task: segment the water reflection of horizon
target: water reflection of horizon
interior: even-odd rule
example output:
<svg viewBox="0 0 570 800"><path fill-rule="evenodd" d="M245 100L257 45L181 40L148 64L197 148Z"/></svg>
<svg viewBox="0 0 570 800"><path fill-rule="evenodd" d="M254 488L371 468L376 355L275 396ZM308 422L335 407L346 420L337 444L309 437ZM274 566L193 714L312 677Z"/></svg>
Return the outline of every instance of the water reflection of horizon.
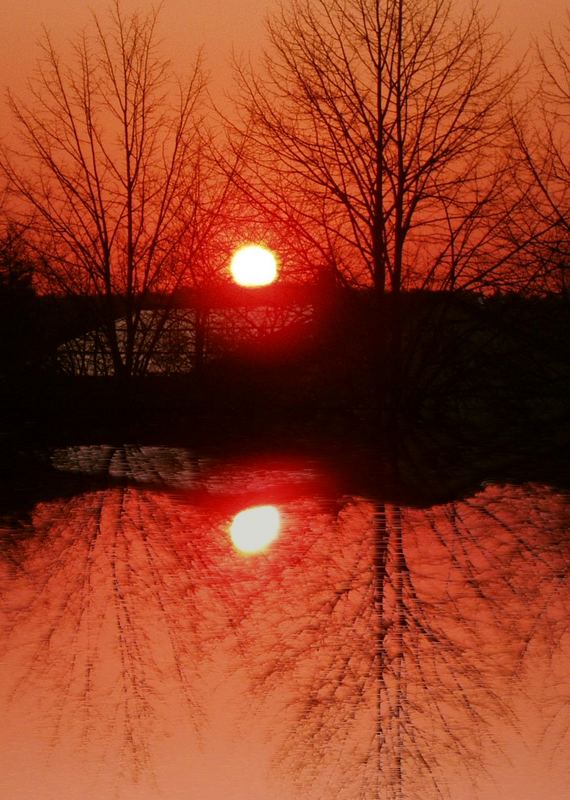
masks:
<svg viewBox="0 0 570 800"><path fill-rule="evenodd" d="M204 506L189 502L183 491L175 494L132 488L100 491L37 506L32 517L33 537L21 542L2 567L5 643L2 685L14 737L7 752L16 750L22 736L60 769L63 762L95 798L104 785L120 785L119 798L138 785L141 798L151 797L152 778L168 798L198 796L180 758L165 758L165 740L176 729L177 748L192 750L195 767L201 739L213 760L224 756L213 741L217 738L227 748L236 736L209 729L215 685L237 687L241 695L226 697L217 724L229 718L261 750L266 770L272 757L284 758L290 772L278 793L324 797L324 775L337 797L354 797L378 788L385 797L427 797L435 775L439 786L461 780L461 760L470 760L473 773L479 772L486 736L507 728L514 679L524 683L530 660L545 672L565 632L567 499L543 487L489 487L472 499L427 510L399 508L356 497L340 498L335 505L303 493L303 468L288 473L262 468L255 483L255 466L226 465L215 474ZM289 488L285 505L297 535L280 540L256 566L235 559L227 537L227 519L249 489L256 498L286 482ZM384 559L383 589L378 593L378 559ZM14 800L27 797L14 777ZM206 778L201 797L214 796ZM298 497L289 489L296 474ZM261 770L252 756L250 771Z"/></svg>

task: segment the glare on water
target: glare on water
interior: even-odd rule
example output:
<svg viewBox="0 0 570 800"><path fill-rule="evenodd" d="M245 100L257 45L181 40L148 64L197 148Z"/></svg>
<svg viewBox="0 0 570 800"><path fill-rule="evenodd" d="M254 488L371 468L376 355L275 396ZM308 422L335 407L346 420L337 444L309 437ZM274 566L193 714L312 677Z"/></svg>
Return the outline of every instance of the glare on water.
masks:
<svg viewBox="0 0 570 800"><path fill-rule="evenodd" d="M331 488L304 460L283 465L212 461L180 448L64 448L51 455L62 481L26 509L4 510L0 569L2 648L0 672L2 787L9 800L119 797L145 800L201 798L337 798L374 797L429 800L442 795L494 800L498 791L527 800L567 796L570 723L568 588L570 506L566 495L545 485L490 485L464 499L420 509Z"/></svg>

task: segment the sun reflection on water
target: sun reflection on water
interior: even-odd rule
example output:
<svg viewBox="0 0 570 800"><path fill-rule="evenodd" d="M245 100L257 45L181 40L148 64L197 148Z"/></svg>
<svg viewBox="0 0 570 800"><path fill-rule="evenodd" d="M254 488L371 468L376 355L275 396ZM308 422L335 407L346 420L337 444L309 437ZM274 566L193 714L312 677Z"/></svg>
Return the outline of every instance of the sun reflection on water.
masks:
<svg viewBox="0 0 570 800"><path fill-rule="evenodd" d="M277 507L272 505L261 505L244 509L234 516L229 529L232 542L235 548L240 552L247 555L263 552L277 539L281 525L281 516Z"/></svg>
<svg viewBox="0 0 570 800"><path fill-rule="evenodd" d="M568 797L567 746L570 727L568 588L570 509L567 494L543 484L489 485L471 496L428 507L400 505L385 498L345 491L307 461L216 461L183 449L128 446L62 448L52 457L61 479L44 485L25 511L8 506L0 523L0 681L2 794L11 800L127 797L142 800L235 797L318 800L381 796L386 800L434 800L443 796L494 800L499 784L507 797Z"/></svg>

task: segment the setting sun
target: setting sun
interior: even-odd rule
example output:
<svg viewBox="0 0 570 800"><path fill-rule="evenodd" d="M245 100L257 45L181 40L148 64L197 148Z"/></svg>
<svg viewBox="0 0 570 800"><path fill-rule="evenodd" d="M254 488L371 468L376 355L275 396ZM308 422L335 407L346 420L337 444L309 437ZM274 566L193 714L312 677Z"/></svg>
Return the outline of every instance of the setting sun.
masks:
<svg viewBox="0 0 570 800"><path fill-rule="evenodd" d="M269 285L276 280L278 271L276 256L268 249L260 245L250 244L239 248L232 257L230 265L230 272L235 282L240 285L252 287Z"/></svg>
<svg viewBox="0 0 570 800"><path fill-rule="evenodd" d="M279 510L275 506L266 505L247 508L240 512L234 517L230 527L230 536L235 548L245 554L252 554L264 551L278 536L281 522Z"/></svg>

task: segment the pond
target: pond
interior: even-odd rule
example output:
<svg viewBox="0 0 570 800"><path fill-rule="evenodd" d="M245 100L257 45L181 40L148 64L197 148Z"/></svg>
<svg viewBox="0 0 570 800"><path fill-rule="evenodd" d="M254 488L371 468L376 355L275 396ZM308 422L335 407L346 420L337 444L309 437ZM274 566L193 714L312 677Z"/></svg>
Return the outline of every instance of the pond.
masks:
<svg viewBox="0 0 570 800"><path fill-rule="evenodd" d="M34 474L35 485L2 505L0 567L2 654L0 671L2 796L14 800L161 800L330 800L439 798L540 800L570 796L570 498L566 491L543 482L481 482L451 501L406 504L381 488L355 491L355 482L323 461L306 455L212 457L184 447L86 445L55 448L43 454L43 472Z"/></svg>

